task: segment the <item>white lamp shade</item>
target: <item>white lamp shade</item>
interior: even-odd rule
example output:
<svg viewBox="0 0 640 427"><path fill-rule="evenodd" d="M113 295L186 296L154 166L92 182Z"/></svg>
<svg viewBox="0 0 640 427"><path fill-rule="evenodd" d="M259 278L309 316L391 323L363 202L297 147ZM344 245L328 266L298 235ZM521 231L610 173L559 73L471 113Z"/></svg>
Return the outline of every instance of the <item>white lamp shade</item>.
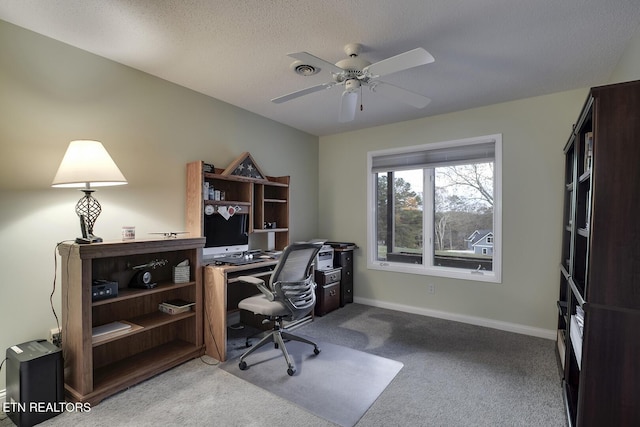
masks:
<svg viewBox="0 0 640 427"><path fill-rule="evenodd" d="M94 187L119 185L128 184L125 178L102 144L98 141L84 140L71 141L69 145L52 183L52 187L83 187L90 185Z"/></svg>

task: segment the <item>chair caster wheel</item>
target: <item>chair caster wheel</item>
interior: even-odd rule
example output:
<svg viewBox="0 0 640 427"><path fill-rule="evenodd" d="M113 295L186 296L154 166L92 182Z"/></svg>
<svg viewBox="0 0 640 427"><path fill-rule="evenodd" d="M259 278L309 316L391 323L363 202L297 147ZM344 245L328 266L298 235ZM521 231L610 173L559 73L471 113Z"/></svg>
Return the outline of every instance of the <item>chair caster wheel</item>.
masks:
<svg viewBox="0 0 640 427"><path fill-rule="evenodd" d="M247 367L247 363L244 361L243 361L239 363L239 366L238 364L240 370L245 370L249 367Z"/></svg>
<svg viewBox="0 0 640 427"><path fill-rule="evenodd" d="M320 353L320 349L316 347L315 349L314 347L314 354L317 355Z"/></svg>
<svg viewBox="0 0 640 427"><path fill-rule="evenodd" d="M292 368L289 368L287 371L287 372L289 376L293 376L295 374L296 370Z"/></svg>

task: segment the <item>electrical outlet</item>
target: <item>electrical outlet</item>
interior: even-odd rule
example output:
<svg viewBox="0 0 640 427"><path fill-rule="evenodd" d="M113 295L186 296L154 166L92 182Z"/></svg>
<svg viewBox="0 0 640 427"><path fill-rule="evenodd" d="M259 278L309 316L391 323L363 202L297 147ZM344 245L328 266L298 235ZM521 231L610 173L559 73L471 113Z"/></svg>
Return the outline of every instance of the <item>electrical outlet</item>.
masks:
<svg viewBox="0 0 640 427"><path fill-rule="evenodd" d="M62 346L62 336L61 329L57 328L51 328L49 332L49 337L48 341L57 346L60 347Z"/></svg>
<svg viewBox="0 0 640 427"><path fill-rule="evenodd" d="M433 284L428 284L428 290L427 290L429 294L435 294L435 285Z"/></svg>

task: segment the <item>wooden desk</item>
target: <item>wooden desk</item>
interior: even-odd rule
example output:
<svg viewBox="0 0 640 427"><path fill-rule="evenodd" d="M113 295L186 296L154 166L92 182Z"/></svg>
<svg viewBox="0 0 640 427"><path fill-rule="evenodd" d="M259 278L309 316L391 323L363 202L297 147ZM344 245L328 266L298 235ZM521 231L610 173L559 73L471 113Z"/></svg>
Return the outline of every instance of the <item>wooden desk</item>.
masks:
<svg viewBox="0 0 640 427"><path fill-rule="evenodd" d="M243 298L259 293L255 286L248 284L239 284L237 280L237 276L253 276L268 279L277 264L277 260L267 260L238 266L226 265L219 266L211 265L204 266L204 334L206 350L206 354L220 361L226 361L227 329L227 312L237 310L237 303ZM238 284L238 288L233 288L234 283Z"/></svg>

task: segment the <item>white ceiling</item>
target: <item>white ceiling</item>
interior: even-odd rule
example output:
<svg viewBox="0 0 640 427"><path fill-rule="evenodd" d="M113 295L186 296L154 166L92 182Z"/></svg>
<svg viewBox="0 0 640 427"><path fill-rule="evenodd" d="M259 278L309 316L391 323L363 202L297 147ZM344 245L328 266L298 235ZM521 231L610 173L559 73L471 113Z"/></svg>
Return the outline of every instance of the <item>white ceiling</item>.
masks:
<svg viewBox="0 0 640 427"><path fill-rule="evenodd" d="M162 78L314 135L320 136L604 83L608 80L627 44L640 26L640 0L235 0L1 0L0 19ZM286 53L305 51L333 63L345 58L343 46L351 41L364 44L363 57L372 63L421 46L435 57L434 63L386 76L383 80L429 97L433 101L423 109L414 108L365 90L363 94L363 108L350 123L338 123L341 86L315 93L281 104L271 103L271 98L332 80L326 71L310 77L297 76L289 67L293 60Z"/></svg>

